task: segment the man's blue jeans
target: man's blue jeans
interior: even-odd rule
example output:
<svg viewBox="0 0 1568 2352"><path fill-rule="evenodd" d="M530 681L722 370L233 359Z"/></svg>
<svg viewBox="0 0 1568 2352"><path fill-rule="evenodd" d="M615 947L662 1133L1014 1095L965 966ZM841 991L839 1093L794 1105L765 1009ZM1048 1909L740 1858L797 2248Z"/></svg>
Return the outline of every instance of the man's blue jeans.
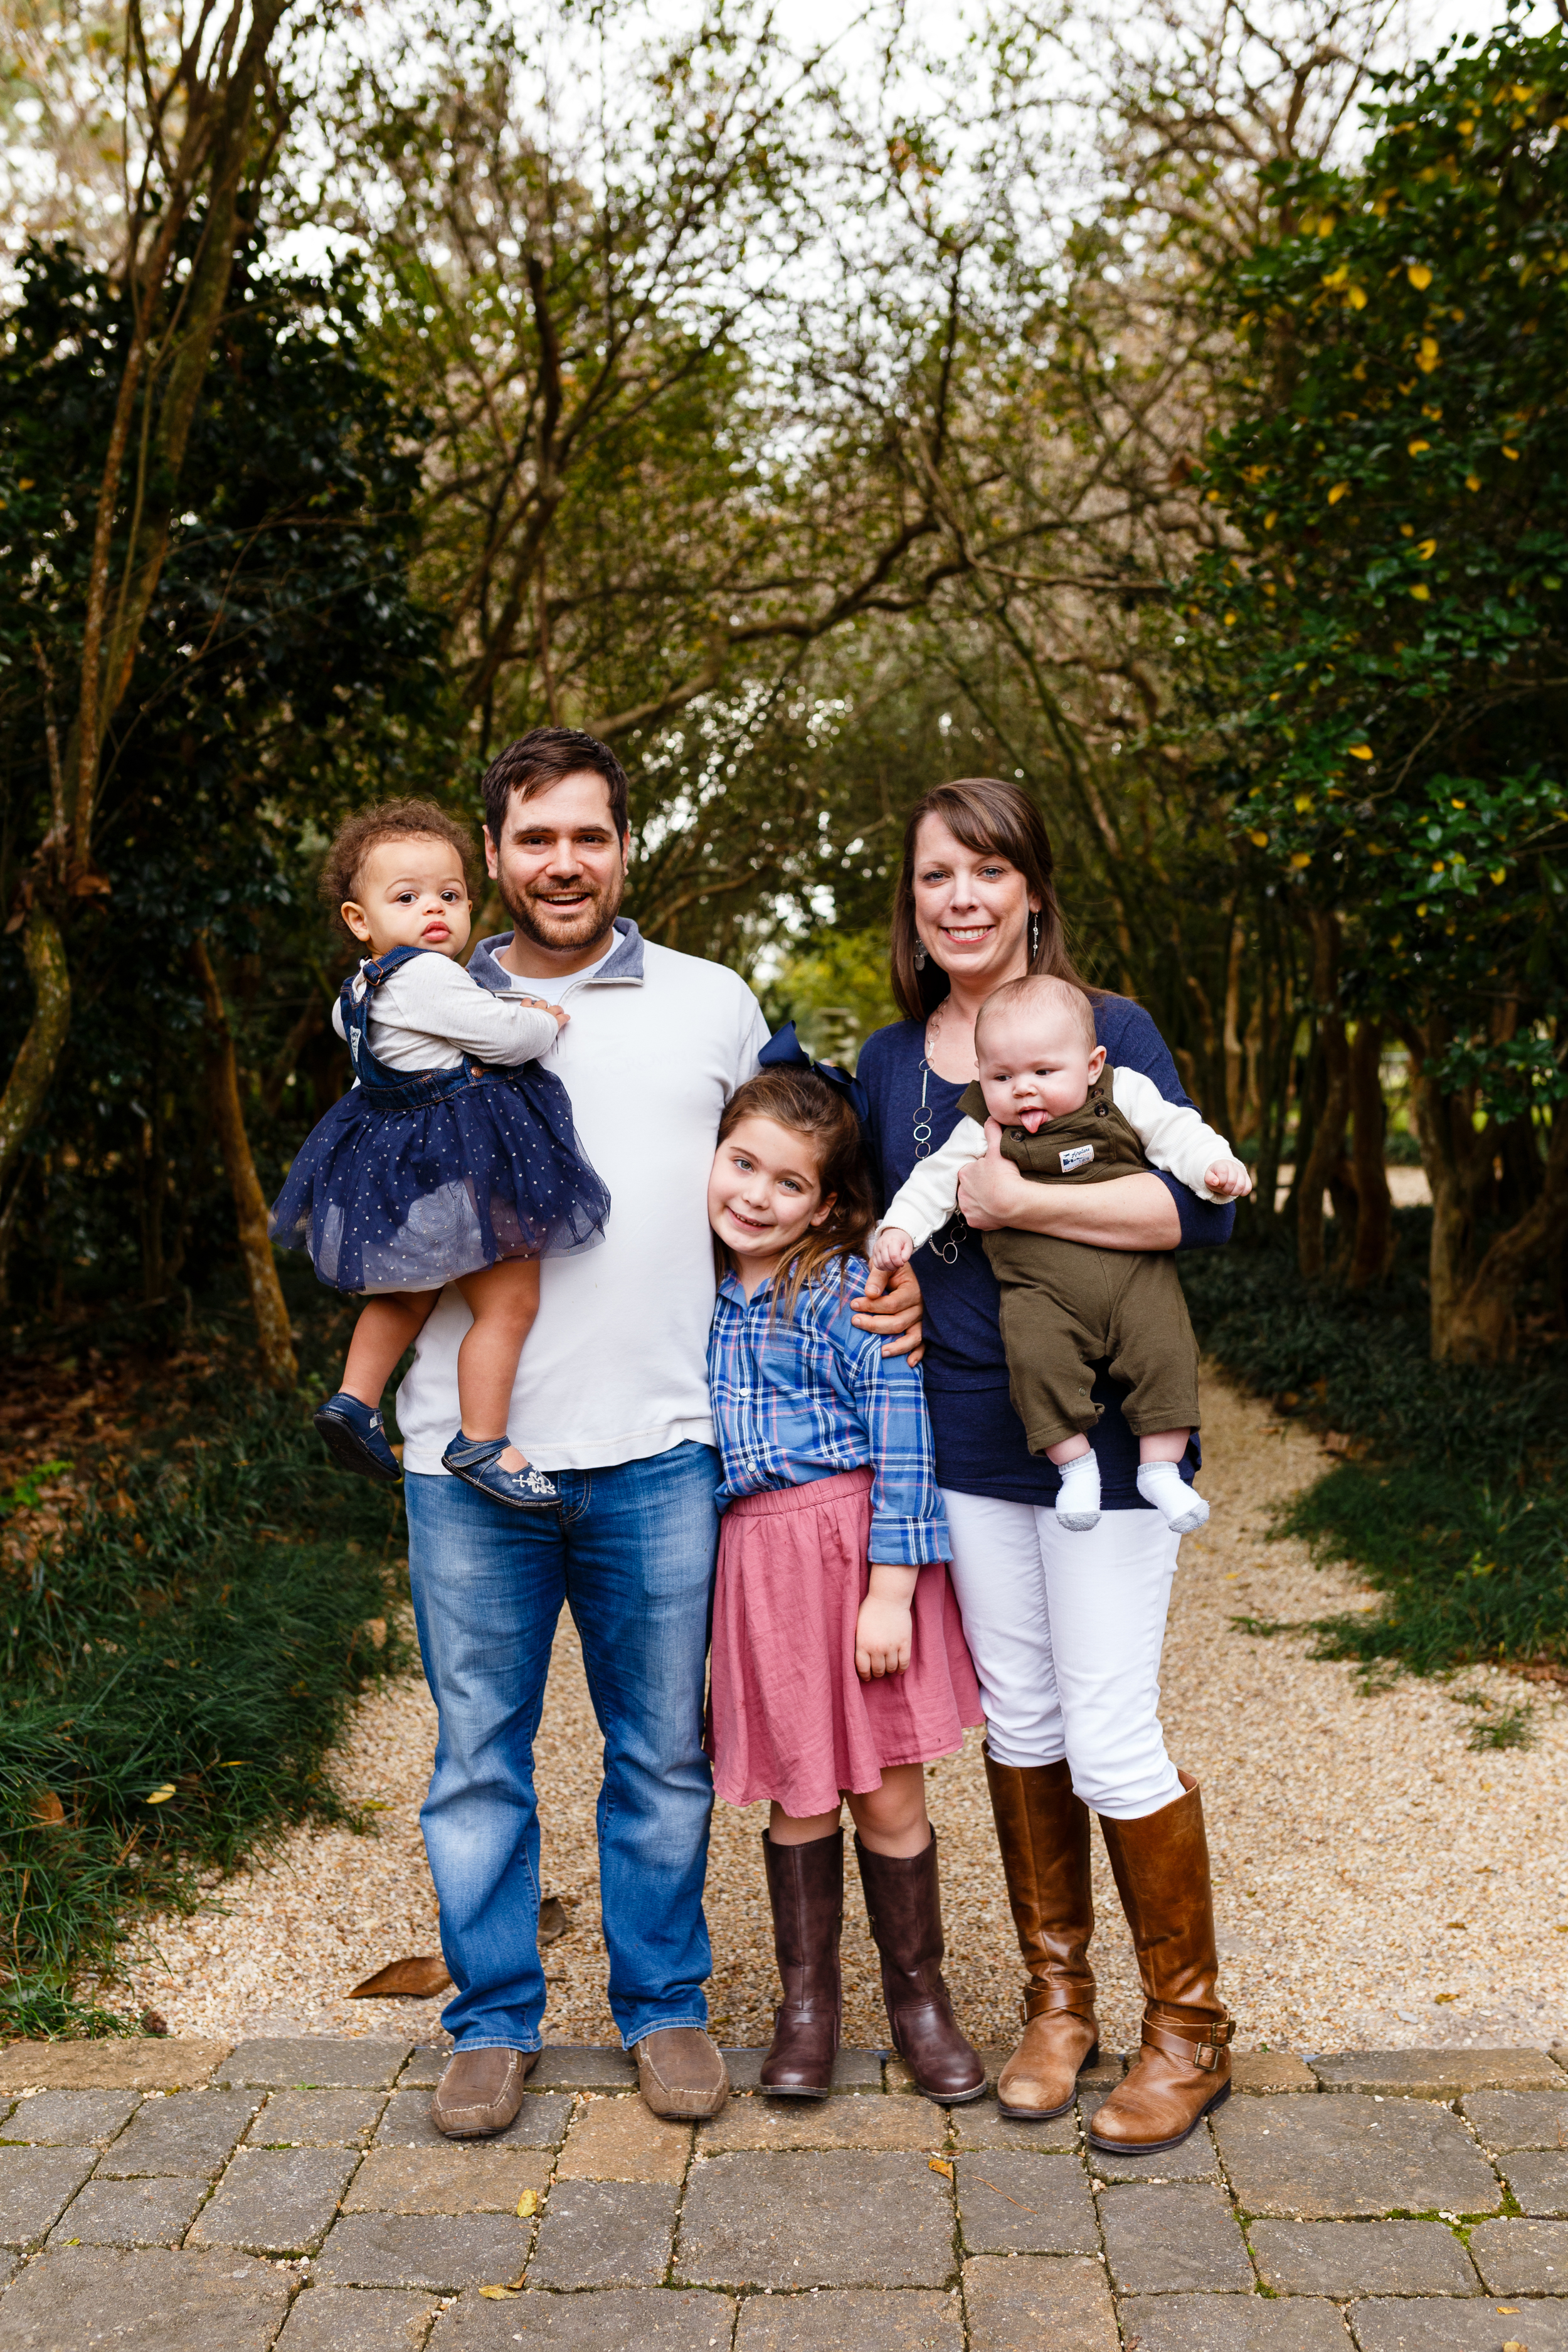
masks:
<svg viewBox="0 0 1568 2352"><path fill-rule="evenodd" d="M439 1738L422 1825L439 1903L442 1949L458 1991L442 2018L460 2048L539 2049L546 1990L537 1946L540 1839L532 1757L555 1626L564 1600L580 1634L589 1687L605 1745L605 1775L598 1803L602 1920L609 1958L609 2004L626 2049L658 2028L706 2025L710 1950L702 1907L712 1790L701 1738L704 1674L717 1530L718 1455L689 1442L647 1459L594 1472L552 1472L565 1501L560 1512L515 1513L449 1476L410 1475L405 1481L412 1591L425 1670L439 1714Z"/></svg>

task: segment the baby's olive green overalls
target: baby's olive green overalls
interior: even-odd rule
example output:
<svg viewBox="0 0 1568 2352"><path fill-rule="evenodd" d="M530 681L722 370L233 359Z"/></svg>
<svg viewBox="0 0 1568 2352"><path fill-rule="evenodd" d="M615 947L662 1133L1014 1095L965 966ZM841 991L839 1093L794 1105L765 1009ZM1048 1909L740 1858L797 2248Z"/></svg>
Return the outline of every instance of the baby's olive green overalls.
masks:
<svg viewBox="0 0 1568 2352"><path fill-rule="evenodd" d="M1111 1377L1129 1387L1122 1412L1134 1435L1199 1426L1197 1346L1172 1254L1109 1249L1023 1231L1003 1230L984 1234L984 1246L1001 1289L1001 1328L1009 1371L1012 1400L1035 1454L1095 1425L1103 1408L1090 1400L1096 1366L1108 1360ZM1036 1135L1018 1126L1003 1128L1001 1153L1031 1181L1080 1184L1115 1180L1148 1168L1137 1134L1112 1099L1110 1073L1104 1073L1079 1110L1053 1119ZM978 1082L962 1097L960 1111L984 1125L988 1114Z"/></svg>

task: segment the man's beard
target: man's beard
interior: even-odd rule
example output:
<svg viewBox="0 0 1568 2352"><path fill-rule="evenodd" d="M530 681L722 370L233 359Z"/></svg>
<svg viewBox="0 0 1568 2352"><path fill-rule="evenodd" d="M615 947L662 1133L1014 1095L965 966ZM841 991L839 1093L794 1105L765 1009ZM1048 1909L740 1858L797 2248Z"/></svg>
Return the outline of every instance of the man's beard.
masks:
<svg viewBox="0 0 1568 2352"><path fill-rule="evenodd" d="M498 892L520 935L545 952L567 952L591 944L607 932L624 898L626 877L624 866L603 889L587 880L577 887L588 889L589 896L568 908L554 908L547 893L537 891L512 896L503 877L497 876Z"/></svg>

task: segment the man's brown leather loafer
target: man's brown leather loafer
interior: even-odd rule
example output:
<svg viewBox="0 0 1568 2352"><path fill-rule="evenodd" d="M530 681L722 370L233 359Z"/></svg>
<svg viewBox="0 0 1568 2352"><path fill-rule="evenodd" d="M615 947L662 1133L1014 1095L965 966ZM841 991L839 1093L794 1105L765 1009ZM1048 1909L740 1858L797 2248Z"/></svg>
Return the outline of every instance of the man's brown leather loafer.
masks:
<svg viewBox="0 0 1568 2352"><path fill-rule="evenodd" d="M705 2031L691 2026L656 2030L637 2045L640 2093L647 2106L659 2116L679 2120L708 2119L720 2112L730 2095L730 2084L722 2056Z"/></svg>
<svg viewBox="0 0 1568 2352"><path fill-rule="evenodd" d="M541 2054L492 2045L455 2053L432 2099L431 2119L437 2130L454 2139L481 2138L501 2132L513 2121L522 2102L526 2079Z"/></svg>

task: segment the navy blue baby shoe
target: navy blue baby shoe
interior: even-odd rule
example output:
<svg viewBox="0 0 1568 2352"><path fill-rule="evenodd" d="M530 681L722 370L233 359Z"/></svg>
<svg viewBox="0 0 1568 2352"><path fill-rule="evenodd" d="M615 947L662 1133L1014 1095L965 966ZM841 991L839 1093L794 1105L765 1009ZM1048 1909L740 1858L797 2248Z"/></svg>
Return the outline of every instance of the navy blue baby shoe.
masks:
<svg viewBox="0 0 1568 2352"><path fill-rule="evenodd" d="M401 1483L403 1470L386 1441L382 1412L340 1391L316 1410L311 1419L339 1466L388 1483Z"/></svg>
<svg viewBox="0 0 1568 2352"><path fill-rule="evenodd" d="M510 1441L507 1438L478 1439L467 1437L460 1427L442 1456L444 1465L450 1473L487 1496L518 1510L542 1510L560 1506L560 1490L547 1475L529 1465L516 1472L500 1467L499 1458Z"/></svg>

